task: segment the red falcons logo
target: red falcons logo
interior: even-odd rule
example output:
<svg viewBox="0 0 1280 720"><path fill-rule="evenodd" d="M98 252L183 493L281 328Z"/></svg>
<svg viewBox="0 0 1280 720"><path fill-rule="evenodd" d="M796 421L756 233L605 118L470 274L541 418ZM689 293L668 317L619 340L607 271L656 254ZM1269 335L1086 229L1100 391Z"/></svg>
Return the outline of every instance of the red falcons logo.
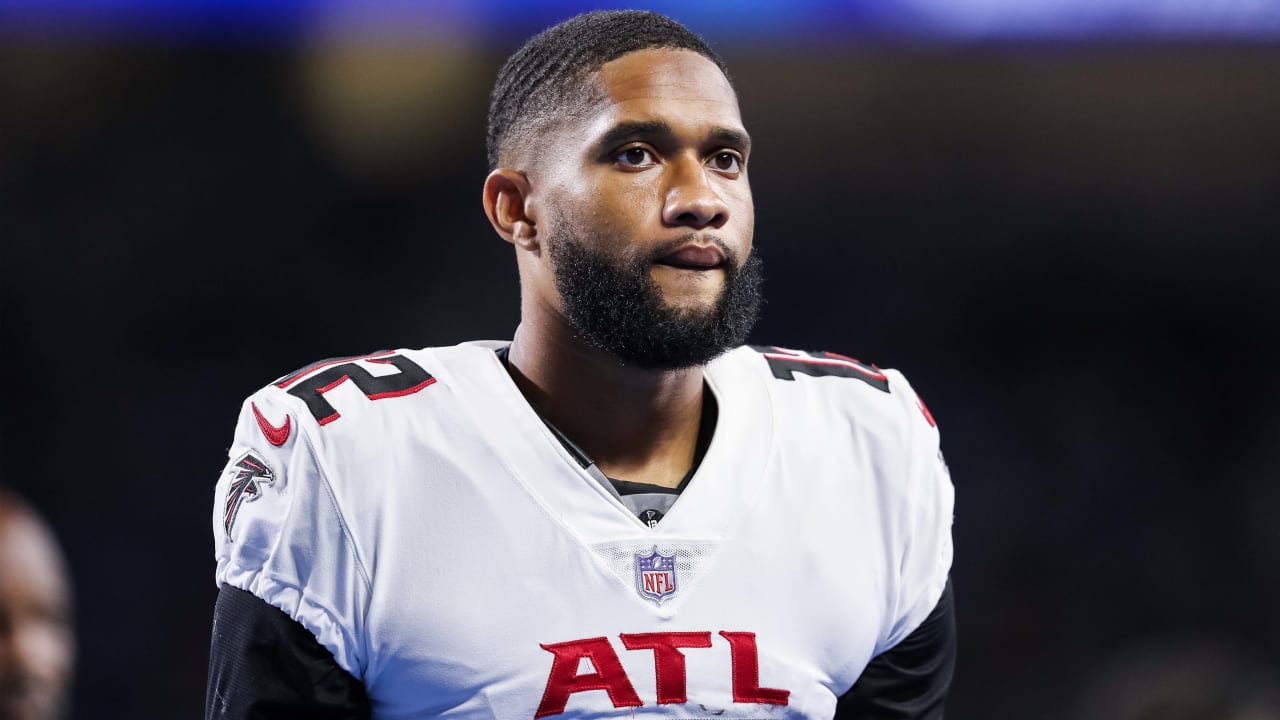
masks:
<svg viewBox="0 0 1280 720"><path fill-rule="evenodd" d="M261 496L263 483L268 486L274 484L275 474L263 461L252 452L247 452L230 466L228 472L233 474L224 509L224 527L229 538L231 533L231 529L243 501L252 501Z"/></svg>

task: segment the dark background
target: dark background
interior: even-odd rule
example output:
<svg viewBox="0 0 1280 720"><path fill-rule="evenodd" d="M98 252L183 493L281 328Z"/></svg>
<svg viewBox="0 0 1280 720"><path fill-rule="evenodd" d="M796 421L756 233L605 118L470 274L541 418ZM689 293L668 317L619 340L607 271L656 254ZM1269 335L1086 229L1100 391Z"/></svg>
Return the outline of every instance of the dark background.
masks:
<svg viewBox="0 0 1280 720"><path fill-rule="evenodd" d="M938 418L957 490L955 579L962 645L949 715L953 720L1130 717L1173 693L1172 708L1223 696L1235 705L1280 687L1280 482L1276 270L1280 263L1280 45L1256 40L931 41L757 44L700 28L726 52L756 146L751 169L769 300L753 341L841 352L906 372ZM480 207L486 91L513 38L461 43L428 38L333 42L302 38L112 36L8 34L0 52L0 475L46 514L66 547L76 587L80 642L76 718L197 717L203 702L213 584L211 497L242 397L279 375L319 357L510 336L519 318L513 252L492 233Z"/></svg>

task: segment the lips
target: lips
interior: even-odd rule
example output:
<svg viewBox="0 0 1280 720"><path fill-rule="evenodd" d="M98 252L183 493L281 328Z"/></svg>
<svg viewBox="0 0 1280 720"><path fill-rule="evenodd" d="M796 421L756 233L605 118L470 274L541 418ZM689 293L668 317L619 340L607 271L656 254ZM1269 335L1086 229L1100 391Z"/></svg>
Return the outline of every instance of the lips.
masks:
<svg viewBox="0 0 1280 720"><path fill-rule="evenodd" d="M714 245L707 246L690 244L680 247L675 251L658 259L656 263L684 269L703 270L717 268L725 262L724 252L718 247Z"/></svg>

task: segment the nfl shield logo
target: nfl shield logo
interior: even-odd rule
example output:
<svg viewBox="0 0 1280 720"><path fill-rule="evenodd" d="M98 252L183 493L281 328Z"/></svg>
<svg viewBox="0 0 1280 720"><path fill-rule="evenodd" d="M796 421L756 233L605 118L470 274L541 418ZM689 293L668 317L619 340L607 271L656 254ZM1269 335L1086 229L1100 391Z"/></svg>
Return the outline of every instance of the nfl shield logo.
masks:
<svg viewBox="0 0 1280 720"><path fill-rule="evenodd" d="M665 600L674 595L678 588L677 581L675 555L660 555L655 545L649 555L636 554L636 575L637 589L640 595L660 605Z"/></svg>

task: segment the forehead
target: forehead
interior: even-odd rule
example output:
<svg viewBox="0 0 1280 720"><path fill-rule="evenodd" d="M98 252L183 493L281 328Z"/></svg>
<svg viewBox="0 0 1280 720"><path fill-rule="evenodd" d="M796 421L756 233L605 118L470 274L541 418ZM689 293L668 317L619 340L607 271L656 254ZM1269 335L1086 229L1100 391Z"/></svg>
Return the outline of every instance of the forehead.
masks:
<svg viewBox="0 0 1280 720"><path fill-rule="evenodd" d="M736 95L728 80L715 63L696 52L681 49L659 48L630 53L603 65L597 75L597 81L603 94L603 101L589 119L589 135L599 134L618 122L638 120L662 120L676 128L691 131L710 128L743 129Z"/></svg>

